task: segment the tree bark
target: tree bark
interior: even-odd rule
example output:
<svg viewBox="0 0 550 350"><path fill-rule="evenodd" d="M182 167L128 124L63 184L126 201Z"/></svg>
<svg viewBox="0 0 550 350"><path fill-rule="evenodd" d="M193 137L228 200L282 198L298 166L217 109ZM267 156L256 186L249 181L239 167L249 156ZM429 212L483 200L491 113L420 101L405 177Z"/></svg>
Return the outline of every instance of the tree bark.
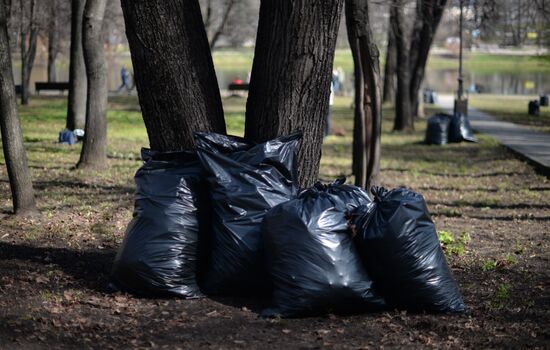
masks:
<svg viewBox="0 0 550 350"><path fill-rule="evenodd" d="M28 24L28 26L25 20L25 2L21 0L21 40L20 44L22 65L21 66L21 75L22 79L21 84L22 89L21 94L21 104L28 105L30 82L30 78L36 54L38 32L38 28L35 17L36 17L36 0L30 0L30 14Z"/></svg>
<svg viewBox="0 0 550 350"><path fill-rule="evenodd" d="M50 15L48 33L48 57L47 68L48 82L56 82L56 77L57 77L55 64L58 52L59 38L58 26L57 11L57 0L51 0L50 9Z"/></svg>
<svg viewBox="0 0 550 350"><path fill-rule="evenodd" d="M102 168L106 167L107 120L106 121L108 91L107 86L106 63L103 51L102 28L103 21L107 0L87 0L85 7L83 19L83 49L87 78L87 91L85 137L77 168Z"/></svg>
<svg viewBox="0 0 550 350"><path fill-rule="evenodd" d="M0 129L3 149L12 195L14 213L18 215L36 214L36 207L32 182L23 141L22 132L17 114L16 98L14 86L10 49L7 28L7 19L4 4L0 2Z"/></svg>
<svg viewBox="0 0 550 350"><path fill-rule="evenodd" d="M87 84L86 69L84 59L82 44L82 27L84 8L87 0L72 0L71 7L71 34L70 55L69 78L69 89L66 128L70 130L85 128L86 108Z"/></svg>
<svg viewBox="0 0 550 350"><path fill-rule="evenodd" d="M193 132L198 131L210 131L222 133L226 131L220 94L207 37L202 19L198 0L170 0L158 1L136 0L121 0L125 20L127 37L130 45L136 84L143 116L149 137L151 148L162 151L190 149L194 147Z"/></svg>
<svg viewBox="0 0 550 350"><path fill-rule="evenodd" d="M442 17L447 0L417 0L417 12L410 45L410 50L409 59L411 72L409 90L409 96L414 115L418 115L419 99L419 94L421 85L424 78L427 61L429 56L429 52L438 27Z"/></svg>
<svg viewBox="0 0 550 350"><path fill-rule="evenodd" d="M300 186L309 186L317 180L318 175L322 141L329 105L330 87L336 39L341 16L343 0L321 0L317 1L297 0L265 0L261 2L259 23L246 114L245 137L256 142L263 142L269 139L298 130L304 133L298 156Z"/></svg>
<svg viewBox="0 0 550 350"><path fill-rule="evenodd" d="M381 101L380 96L380 83L379 52L374 40L370 25L368 0L346 0L345 3L348 38L354 61L355 87L355 103L353 149L353 172L355 176L355 185L361 187L369 189L372 185L378 184L380 168Z"/></svg>
<svg viewBox="0 0 550 350"><path fill-rule="evenodd" d="M409 57L407 34L405 30L404 16L403 12L405 0L392 0L390 12L390 26L394 33L396 45L397 67L396 71L397 77L397 87L395 103L395 114L394 131L409 131L414 129L414 123L409 92L410 80Z"/></svg>
<svg viewBox="0 0 550 350"><path fill-rule="evenodd" d="M382 100L384 102L393 102L395 99L396 70L397 62L396 57L395 38L391 29L388 32L387 46L386 55L386 59L384 71L383 95Z"/></svg>

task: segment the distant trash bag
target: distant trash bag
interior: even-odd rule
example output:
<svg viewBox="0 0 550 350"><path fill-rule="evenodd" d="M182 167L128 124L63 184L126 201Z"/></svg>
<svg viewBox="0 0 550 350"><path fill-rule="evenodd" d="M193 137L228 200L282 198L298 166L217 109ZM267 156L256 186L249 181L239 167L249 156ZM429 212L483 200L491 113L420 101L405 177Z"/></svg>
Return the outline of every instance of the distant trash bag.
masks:
<svg viewBox="0 0 550 350"><path fill-rule="evenodd" d="M261 312L264 317L280 316L285 317L296 317L323 314L329 312L354 312L383 309L385 301L375 293L369 276L363 267L347 225L346 212L360 206L371 202L366 192L355 186L344 185L339 180L328 186L319 184L303 192L295 199L277 206L267 213L262 224L262 233L266 249L267 264L272 280L273 288L272 301L273 307Z"/></svg>
<svg viewBox="0 0 550 350"><path fill-rule="evenodd" d="M74 128L73 133L77 139L77 141L81 141L83 140L85 135L85 131L82 129L75 129Z"/></svg>
<svg viewBox="0 0 550 350"><path fill-rule="evenodd" d="M477 140L470 125L468 117L462 114L458 114L451 117L449 128L449 142L460 142L464 141L471 142L477 142Z"/></svg>
<svg viewBox="0 0 550 350"><path fill-rule="evenodd" d="M263 246L260 230L260 225L266 212L273 207L294 198L298 191L296 160L296 152L301 133L285 136L260 144L246 144L239 142L234 152L235 144L225 136L216 134L196 133L196 143L199 157L208 176L212 209L212 235L208 238L210 246L210 256L201 281L202 290L209 294L217 295L230 294L243 295L267 292L269 285L264 261Z"/></svg>
<svg viewBox="0 0 550 350"><path fill-rule="evenodd" d="M136 188L134 216L127 229L125 237L116 257L112 272L112 285L121 290L144 296L177 296L187 298L197 298L202 296L196 278L199 232L199 219L197 210L198 194L201 190L202 167L195 152L168 152L162 153L142 148L142 158L145 162L135 175Z"/></svg>
<svg viewBox="0 0 550 350"><path fill-rule="evenodd" d="M423 102L427 104L432 104L437 103L437 94L434 90L430 89L424 89L423 94Z"/></svg>
<svg viewBox="0 0 550 350"><path fill-rule="evenodd" d="M59 133L59 137L58 142L64 144L72 145L76 143L77 141L77 139L75 135L72 131L68 129L64 129Z"/></svg>
<svg viewBox="0 0 550 350"><path fill-rule="evenodd" d="M449 129L450 124L451 120L451 116L447 114L440 113L435 115L431 117L427 120L427 126L425 139L425 143L430 144L443 145L448 143Z"/></svg>
<svg viewBox="0 0 550 350"><path fill-rule="evenodd" d="M435 226L430 216L424 199L420 194L401 188L388 191L380 187L374 187L372 191L374 195L374 202L360 207L352 214L351 222L356 234L355 238L359 252L367 270L374 282L374 286L392 307L416 311L460 313L466 310L456 283L448 266L439 242Z"/></svg>
<svg viewBox="0 0 550 350"><path fill-rule="evenodd" d="M540 109L539 100L531 100L528 104L528 113L529 115L538 116L540 115Z"/></svg>

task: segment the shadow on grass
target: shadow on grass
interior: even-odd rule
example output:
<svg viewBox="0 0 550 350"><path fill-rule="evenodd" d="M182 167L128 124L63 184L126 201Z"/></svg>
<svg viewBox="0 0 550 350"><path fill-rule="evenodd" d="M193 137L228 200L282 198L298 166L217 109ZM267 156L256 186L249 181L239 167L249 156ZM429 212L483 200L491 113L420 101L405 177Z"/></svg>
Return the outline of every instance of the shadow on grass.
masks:
<svg viewBox="0 0 550 350"><path fill-rule="evenodd" d="M504 176L517 176L528 175L524 172L505 172L501 171L485 173L474 174L468 173L452 173L422 170L402 168L382 168L382 171L392 171L405 173L413 171L417 173L430 175L435 176L449 177L453 177L460 178L458 177L471 178L493 177Z"/></svg>
<svg viewBox="0 0 550 350"><path fill-rule="evenodd" d="M19 260L44 265L49 265L54 264L65 273L71 276L80 284L85 288L104 293L109 292L108 284L108 280L112 265L116 252L113 250L87 250L81 251L64 248L46 247L35 247L27 245L4 243L0 243L0 261L11 260Z"/></svg>
<svg viewBox="0 0 550 350"><path fill-rule="evenodd" d="M51 180L47 181L35 181L33 184L35 188L40 190L49 189L57 187L62 187L78 189L89 189L105 191L111 194L133 194L135 190L133 187L127 186L110 185L92 184L85 183L78 180Z"/></svg>
<svg viewBox="0 0 550 350"><path fill-rule="evenodd" d="M503 209L550 209L550 205L534 203L525 203L503 204L491 201L473 201L471 202L462 200L450 202L438 201L429 200L428 204L432 206L437 205L441 205L449 207L469 207L480 208Z"/></svg>

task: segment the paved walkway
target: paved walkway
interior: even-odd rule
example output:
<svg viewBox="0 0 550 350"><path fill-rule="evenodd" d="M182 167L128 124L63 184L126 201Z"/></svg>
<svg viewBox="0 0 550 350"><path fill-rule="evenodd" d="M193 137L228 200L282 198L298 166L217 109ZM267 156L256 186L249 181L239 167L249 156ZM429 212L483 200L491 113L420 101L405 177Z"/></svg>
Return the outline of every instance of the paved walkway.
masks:
<svg viewBox="0 0 550 350"><path fill-rule="evenodd" d="M501 121L490 115L473 108L469 108L469 118L472 128L479 132L490 135L497 139L500 143L534 164L541 172L550 177L550 134L534 131L525 126L520 125L509 122ZM438 105L449 113L453 112L454 97L451 95L440 95L438 98ZM527 110L527 101L525 107Z"/></svg>

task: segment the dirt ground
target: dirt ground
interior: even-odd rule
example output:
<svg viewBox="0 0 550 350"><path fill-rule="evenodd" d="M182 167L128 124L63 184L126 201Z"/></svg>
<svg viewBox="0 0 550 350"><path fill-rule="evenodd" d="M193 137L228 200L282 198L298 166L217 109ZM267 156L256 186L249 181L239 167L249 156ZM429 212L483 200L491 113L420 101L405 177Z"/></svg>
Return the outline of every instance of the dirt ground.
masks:
<svg viewBox="0 0 550 350"><path fill-rule="evenodd" d="M387 188L404 185L424 194L438 230L448 232L455 240L454 245L447 247L448 259L470 312L464 316L415 314L394 310L374 314L336 315L299 319L262 319L257 314L270 301L228 298L195 300L161 299L140 299L129 295L109 292L107 286L111 265L131 215L133 191L131 173L140 165L137 161L110 157L111 173L104 176L74 172L67 169L76 161L76 152L56 168L31 159L42 217L22 219L9 215L9 189L4 166L0 167L0 192L2 211L0 215L0 349L171 348L191 349L198 348L292 349L333 348L351 349L386 348L550 348L550 249L550 182L494 142L482 137L480 144L455 145L439 148L418 144L421 131L409 137L388 136L383 147L382 182ZM349 162L338 168L342 144L349 144L349 137L331 136L324 150L331 166L324 163L321 174L324 179L346 172Z"/></svg>

